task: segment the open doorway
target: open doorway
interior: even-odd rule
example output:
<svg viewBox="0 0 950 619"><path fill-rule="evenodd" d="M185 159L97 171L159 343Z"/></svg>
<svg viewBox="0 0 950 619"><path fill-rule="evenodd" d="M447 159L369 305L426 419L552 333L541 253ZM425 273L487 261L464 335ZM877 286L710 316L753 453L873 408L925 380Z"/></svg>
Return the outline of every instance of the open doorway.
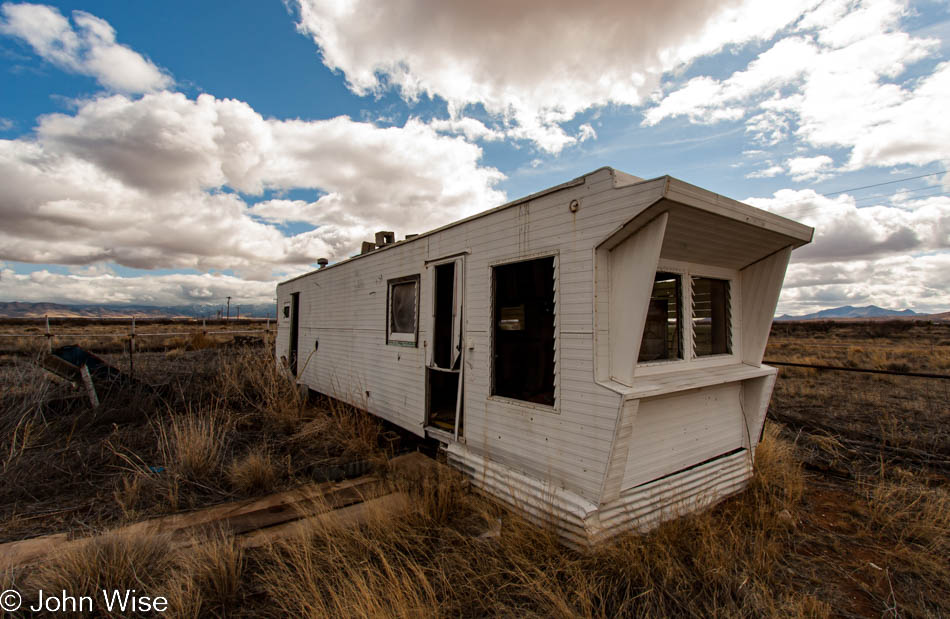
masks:
<svg viewBox="0 0 950 619"><path fill-rule="evenodd" d="M451 434L456 439L462 432L462 352L461 327L462 311L461 258L434 266L433 279L433 309L432 356L426 371L428 416L427 425L437 430Z"/></svg>

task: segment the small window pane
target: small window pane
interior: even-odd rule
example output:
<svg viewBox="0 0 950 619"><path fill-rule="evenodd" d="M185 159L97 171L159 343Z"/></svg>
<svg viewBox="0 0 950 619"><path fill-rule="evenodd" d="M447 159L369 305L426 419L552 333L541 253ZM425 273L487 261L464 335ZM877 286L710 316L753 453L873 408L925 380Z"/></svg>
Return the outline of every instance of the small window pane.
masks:
<svg viewBox="0 0 950 619"><path fill-rule="evenodd" d="M681 282L681 276L674 273L656 272L638 358L639 362L663 360L682 359L682 337L680 316Z"/></svg>
<svg viewBox="0 0 950 619"><path fill-rule="evenodd" d="M694 351L696 356L704 356L731 353L731 326L729 281L725 280L700 277L692 277L693 295L693 317Z"/></svg>
<svg viewBox="0 0 950 619"><path fill-rule="evenodd" d="M391 285L391 300L390 329L391 333L415 334L416 330L415 320L416 314L416 282L406 282Z"/></svg>

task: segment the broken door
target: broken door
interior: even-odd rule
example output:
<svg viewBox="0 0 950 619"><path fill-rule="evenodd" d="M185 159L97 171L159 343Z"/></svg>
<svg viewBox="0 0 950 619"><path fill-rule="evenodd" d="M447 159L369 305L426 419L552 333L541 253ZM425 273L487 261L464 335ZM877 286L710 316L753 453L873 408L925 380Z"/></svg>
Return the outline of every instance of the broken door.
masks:
<svg viewBox="0 0 950 619"><path fill-rule="evenodd" d="M432 353L426 370L427 392L427 425L439 431L450 433L454 439L458 439L462 426L462 412L461 397L463 384L462 305L463 258L456 258L434 265L432 274L433 292Z"/></svg>

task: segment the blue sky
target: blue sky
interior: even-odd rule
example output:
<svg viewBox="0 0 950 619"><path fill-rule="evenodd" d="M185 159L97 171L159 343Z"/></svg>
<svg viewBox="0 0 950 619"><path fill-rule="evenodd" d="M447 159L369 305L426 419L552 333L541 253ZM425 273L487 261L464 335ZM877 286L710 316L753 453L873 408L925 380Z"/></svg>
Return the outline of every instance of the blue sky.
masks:
<svg viewBox="0 0 950 619"><path fill-rule="evenodd" d="M310 269L318 257L345 258L378 228L417 233L607 165L647 178L667 174L816 226L816 241L794 255L778 311L800 313L848 303L944 312L950 308L950 152L950 6L945 2L817 0L665 3L653 0L595 6L562 0L542 3L466 2L338 3L320 0L184 3L74 2L0 5L0 171L0 300L169 304L216 303L229 294L244 303L270 302L275 281Z"/></svg>

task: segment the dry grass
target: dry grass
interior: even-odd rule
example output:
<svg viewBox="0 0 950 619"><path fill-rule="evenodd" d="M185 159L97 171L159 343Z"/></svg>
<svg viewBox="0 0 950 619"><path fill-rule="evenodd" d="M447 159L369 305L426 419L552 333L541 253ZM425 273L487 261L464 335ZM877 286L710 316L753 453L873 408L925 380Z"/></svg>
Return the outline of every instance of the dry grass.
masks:
<svg viewBox="0 0 950 619"><path fill-rule="evenodd" d="M171 359L166 353L149 353L136 356L136 376L152 384L168 383L159 391L122 389L103 395L101 408L93 413L81 393L73 394L68 385L51 381L48 374L29 362L0 367L3 386L0 401L0 542L71 529L79 522L86 529L100 529L131 520L272 492L312 480L326 467L335 467L357 460L383 459L376 445L380 422L367 414L336 404L331 408L305 401L268 352L253 347L183 352ZM328 431L306 432L320 426Z"/></svg>
<svg viewBox="0 0 950 619"><path fill-rule="evenodd" d="M42 565L26 579L27 587L21 587L21 591L34 592L41 590L48 592L66 591L73 597L88 596L100 601L102 590L135 590L141 594L161 595L158 589L174 565L167 540L159 537L135 537L123 535L112 535L95 539L59 554L54 561ZM103 616L123 616L128 613L109 613L100 603L95 606ZM23 596L35 601L34 596Z"/></svg>
<svg viewBox="0 0 950 619"><path fill-rule="evenodd" d="M178 552L174 575L168 579L165 589L173 616L185 617L227 616L240 607L242 583L246 566L246 557L234 539L219 531L196 541L194 545Z"/></svg>
<svg viewBox="0 0 950 619"><path fill-rule="evenodd" d="M109 538L77 549L37 569L0 575L0 584L28 592L42 586L66 588L76 596L95 586L128 587L168 598L174 616L517 616L521 617L706 616L950 616L950 423L950 396L943 383L784 369L776 386L769 419L755 462L756 474L748 490L704 512L668 522L644 535L628 534L583 554L563 547L552 530L532 524L473 491L464 477L448 469L392 479L393 489L410 495L408 513L377 513L360 526L342 526L315 518L305 539L244 553L222 533L215 533L188 548L171 548L166 540ZM0 532L9 539L41 531L94 527L276 490L308 480L309 471L322 465L384 457L381 425L376 419L333 401L306 402L269 355L248 351L185 351L142 356L141 373L175 377L163 400L127 397L103 408L133 405L137 413L114 423L89 416L81 408L51 409L47 401L59 388L54 384L5 393L0 419ZM874 336L852 327L786 331L773 341L768 355L781 359L813 358L830 364L906 364L917 370L942 362L941 334L876 326ZM23 371L20 381L39 381L39 375ZM933 342L935 356L920 355Z"/></svg>
<svg viewBox="0 0 950 619"><path fill-rule="evenodd" d="M217 413L196 413L189 411L187 415L174 417L166 424L159 425L156 430L158 435L166 466L187 479L199 481L219 477L227 445L229 426L224 415Z"/></svg>
<svg viewBox="0 0 950 619"><path fill-rule="evenodd" d="M267 491L274 487L279 477L276 462L266 447L259 447L251 450L243 456L232 461L228 467L227 474L231 486L243 494L252 494Z"/></svg>
<svg viewBox="0 0 950 619"><path fill-rule="evenodd" d="M750 491L710 512L667 523L647 535L626 535L587 554L564 549L554 531L529 523L470 492L465 479L450 472L401 482L412 499L410 513L396 518L379 517L356 529L315 524L305 543L294 542L271 550L259 577L276 614L367 617L470 616L496 615L537 617L774 615L783 614L829 616L830 608L807 592L797 590L787 573L774 568L783 563L795 531L795 513L799 512L804 484L801 471L789 445L771 433L765 439L758 460L759 472ZM500 519L504 520L498 537L480 535Z"/></svg>
<svg viewBox="0 0 950 619"><path fill-rule="evenodd" d="M6 588L14 588L22 592L25 604L34 605L40 589L48 595L64 591L73 597L88 596L93 598L94 616L128 616L132 613L113 608L111 613L103 602L102 590L134 590L136 595L165 598L168 603L168 615L175 617L231 616L239 605L242 595L241 589L246 563L245 555L232 538L218 531L194 539L190 545L172 544L168 538L159 536L110 535L94 539L59 554L55 558L16 580L8 573L0 583Z"/></svg>

